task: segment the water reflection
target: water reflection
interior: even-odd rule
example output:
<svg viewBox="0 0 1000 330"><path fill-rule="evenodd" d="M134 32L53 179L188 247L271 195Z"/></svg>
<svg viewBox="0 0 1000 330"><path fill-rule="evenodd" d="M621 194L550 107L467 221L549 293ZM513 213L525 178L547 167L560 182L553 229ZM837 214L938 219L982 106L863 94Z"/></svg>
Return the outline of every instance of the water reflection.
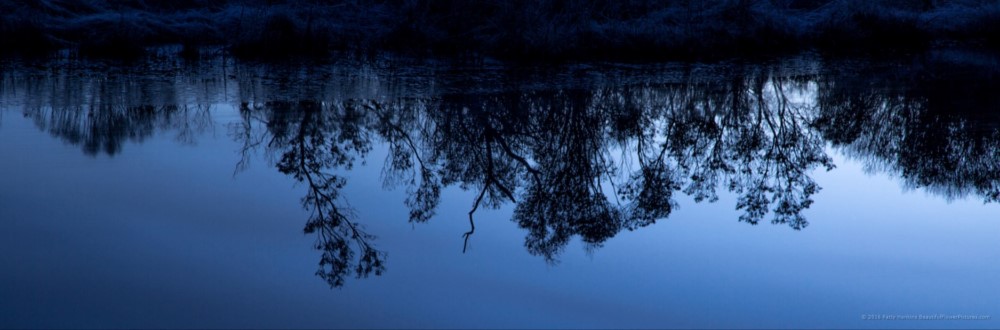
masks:
<svg viewBox="0 0 1000 330"><path fill-rule="evenodd" d="M305 233L317 235L316 249L322 252L317 274L332 286L343 286L345 276L352 273L359 277L371 274L380 275L384 269L385 252L377 250L372 243L374 236L365 232L363 226L355 219L339 192L347 180L333 171L340 169L350 169L357 157L371 150L371 133L362 127L367 127L365 115L352 107L334 107L311 101L288 102L274 101L258 105L241 104L240 111L244 122L234 127L235 137L244 139L244 153L265 141L267 152L279 155L275 165L279 171L308 186L306 195L302 200L303 206L311 212L304 229ZM264 127L264 132L254 132L254 127Z"/></svg>
<svg viewBox="0 0 1000 330"><path fill-rule="evenodd" d="M1000 199L997 118L983 114L1000 107L1000 98L992 93L998 81L980 65L956 64L932 57L909 66L864 64L792 65L731 65L657 73L654 81L622 83L613 79L554 83L546 89L519 73L493 71L468 89L447 87L468 82L463 71L453 76L430 74L420 70L365 66L314 71L283 68L270 73L258 66L213 68L171 75L117 75L104 79L70 70L41 74L12 73L4 75L4 102L20 100L22 110L37 126L91 154L119 154L125 141L139 142L160 130L175 132L179 141L190 143L212 126L212 105L235 102L240 118L228 124L228 135L243 145L237 171L247 167L258 152L267 155L276 169L308 187L302 206L311 213L303 230L314 235L321 255L317 274L332 286L342 286L347 278L382 274L388 258L340 192L347 181L345 174L378 145L388 149L382 185L406 188L410 222L434 221L443 188L457 186L470 192L466 245L475 234L475 214L482 209L513 204L512 221L525 230L526 251L553 263L568 243L578 237L592 250L624 230L635 230L667 218L678 207L677 192L705 202L717 202L719 189L734 193L742 222L784 224L798 231L809 224L804 214L820 189L811 176L815 169L834 169L827 145L864 161L871 170L894 173L910 188L922 188L951 199L974 194L989 202Z"/></svg>
<svg viewBox="0 0 1000 330"><path fill-rule="evenodd" d="M105 74L106 66L94 66L25 70L6 74L3 79L8 88L3 91L2 99L17 99L24 116L32 119L37 127L71 144L80 146L87 155L101 154L114 155L121 152L124 142L141 142L160 131L173 131L179 142L192 144L197 137L213 127L211 113L212 104L199 101L212 99L203 97L205 92L188 95L195 98L190 100L182 96L179 89L192 87L182 83L183 73L170 72L160 67L135 67L112 70L111 74ZM212 86L203 82L203 88Z"/></svg>
<svg viewBox="0 0 1000 330"><path fill-rule="evenodd" d="M933 61L923 66L896 68L862 76L858 72L836 76L822 82L817 99L820 114L816 125L825 138L849 155L862 160L870 171L887 172L899 177L907 188L920 188L949 199L977 196L987 202L996 202L1000 196L1000 155L998 129L1000 122L1000 95L994 92L1000 86L995 65L984 66L967 63L942 63ZM891 88L871 88L879 85Z"/></svg>

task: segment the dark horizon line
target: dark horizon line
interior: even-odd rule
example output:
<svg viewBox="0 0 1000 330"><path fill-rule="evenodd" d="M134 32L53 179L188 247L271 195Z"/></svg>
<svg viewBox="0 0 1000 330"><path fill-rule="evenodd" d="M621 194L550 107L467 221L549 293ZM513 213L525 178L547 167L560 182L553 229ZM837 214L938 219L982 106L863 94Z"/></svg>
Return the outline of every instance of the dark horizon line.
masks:
<svg viewBox="0 0 1000 330"><path fill-rule="evenodd" d="M893 1L811 0L654 1L650 0L562 0L493 2L480 0L453 1L389 0L362 4L309 0L258 1L192 0L169 4L129 2L46 0L35 3L1 3L0 55L47 56L64 49L82 57L113 58L137 58L149 53L149 48L167 45L182 45L177 55L194 59L206 55L206 49L222 49L229 55L244 58L271 59L326 56L335 51L390 52L435 56L478 55L518 61L609 60L620 61L716 60L734 58L763 58L814 51L824 55L902 55L943 47L962 47L1000 54L1000 30L994 17L1000 17L1000 3L978 0L915 0Z"/></svg>

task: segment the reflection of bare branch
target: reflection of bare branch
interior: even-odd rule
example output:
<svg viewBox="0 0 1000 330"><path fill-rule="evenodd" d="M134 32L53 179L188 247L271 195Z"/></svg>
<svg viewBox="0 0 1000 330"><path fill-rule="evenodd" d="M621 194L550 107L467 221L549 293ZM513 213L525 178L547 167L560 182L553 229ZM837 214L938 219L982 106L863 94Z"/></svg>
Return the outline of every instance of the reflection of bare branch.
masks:
<svg viewBox="0 0 1000 330"><path fill-rule="evenodd" d="M363 107L374 113L378 119L376 129L389 145L389 151L383 171L384 185L394 184L393 178L402 176L404 172L410 172L409 181L408 196L405 203L410 209L409 221L414 222L424 222L430 219L435 213L435 209L440 201L441 182L439 177L436 173L437 169L429 160L425 161L420 147L411 134L418 135L423 132L420 128L414 128L413 125L419 125L420 118L416 116L405 116L418 110L419 103L410 107L402 109L388 109L378 102L370 101L361 103ZM419 166L419 186L413 190L417 177L410 170L412 166L412 159L416 159Z"/></svg>
<svg viewBox="0 0 1000 330"><path fill-rule="evenodd" d="M369 141L365 129L359 125L364 122L365 115L346 108L324 108L319 103L311 102L287 103L283 101L265 104L262 110L267 111L270 118L267 122L269 139L268 148L283 152L276 166L282 172L309 186L302 203L311 213L303 232L317 234L316 248L322 251L317 274L333 287L343 286L346 276L353 274L357 277L365 277L371 274L380 275L385 269L385 253L375 248L371 242L375 237L365 232L361 225L356 222L339 193L346 183L345 179L327 172L334 169L351 167L355 157L364 155L368 150ZM251 122L234 129L240 136L254 138ZM244 142L244 150L255 148L262 140ZM252 121L250 116L244 116L245 120Z"/></svg>
<svg viewBox="0 0 1000 330"><path fill-rule="evenodd" d="M472 209L468 213L469 220L470 226L470 230L463 234L464 239L463 248L463 253L465 253L467 249L470 236L475 233L475 225L474 221L473 216L475 212L478 208L482 200L486 193L487 189L485 186L480 192L474 202Z"/></svg>
<svg viewBox="0 0 1000 330"><path fill-rule="evenodd" d="M499 136L495 138L499 143L506 155L512 158L522 165L533 177L536 182L540 182L540 173L537 169L533 168L525 158L513 152L503 137ZM511 196L511 200L514 200L510 193L507 195Z"/></svg>
<svg viewBox="0 0 1000 330"><path fill-rule="evenodd" d="M267 125L267 119L257 117L258 110L252 110L246 102L241 103L239 112L241 117L240 121L229 124L229 135L242 143L239 153L240 159L235 166L233 175L246 170L250 165L253 153L259 150L269 135L273 140L273 135L267 134L266 130L260 129L255 129L255 124L260 124Z"/></svg>
<svg viewBox="0 0 1000 330"><path fill-rule="evenodd" d="M317 275L327 281L331 286L338 287L343 285L346 272L350 270L350 263L354 253L345 243L350 240L356 244L361 254L353 272L359 277L367 276L371 274L380 275L385 269L384 265L385 253L374 248L369 241L375 237L360 230L359 225L352 221L343 211L336 198L336 193L334 189L339 189L345 183L341 179L317 172L313 173L307 170L304 176L309 186L309 192L304 199L308 208L312 208L314 214L307 222L304 233L320 233L315 247L323 251Z"/></svg>
<svg viewBox="0 0 1000 330"><path fill-rule="evenodd" d="M173 122L171 126L178 131L175 140L182 144L193 145L195 144L197 136L214 129L214 123L211 114L211 105L179 105L177 109L175 118L167 119Z"/></svg>

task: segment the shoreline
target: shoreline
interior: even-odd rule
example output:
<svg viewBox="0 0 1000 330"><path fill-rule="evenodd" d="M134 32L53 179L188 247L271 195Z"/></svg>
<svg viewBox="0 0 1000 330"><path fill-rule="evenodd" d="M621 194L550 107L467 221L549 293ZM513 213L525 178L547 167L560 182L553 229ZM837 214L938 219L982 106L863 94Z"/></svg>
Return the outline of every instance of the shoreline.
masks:
<svg viewBox="0 0 1000 330"><path fill-rule="evenodd" d="M664 4L649 0L605 1L514 1L500 4L484 1L389 0L365 5L301 0L274 1L192 0L172 4L123 3L116 5L94 1L41 0L36 4L1 4L0 55L38 57L63 52L94 58L137 58L148 54L148 49L180 44L179 56L197 58L208 49L222 50L229 56L250 59L274 60L326 56L334 52L389 52L420 56L482 56L517 62L616 61L625 62L714 61L738 58L771 58L812 51L825 56L897 56L944 47L958 47L1000 53L1000 3L975 0L962 0L922 8L925 1L781 0L676 1Z"/></svg>

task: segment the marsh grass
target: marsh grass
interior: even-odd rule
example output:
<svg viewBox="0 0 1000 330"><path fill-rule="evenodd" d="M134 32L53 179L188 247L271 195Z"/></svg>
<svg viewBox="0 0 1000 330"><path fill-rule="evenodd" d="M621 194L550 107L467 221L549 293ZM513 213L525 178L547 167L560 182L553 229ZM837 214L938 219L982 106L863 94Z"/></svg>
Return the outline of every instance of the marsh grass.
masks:
<svg viewBox="0 0 1000 330"><path fill-rule="evenodd" d="M150 47L181 44L182 56L197 56L204 47L222 47L237 57L280 58L295 56L326 56L332 50L377 50L438 55L478 54L517 60L609 60L644 61L768 56L813 50L826 54L912 53L941 45L955 45L1000 50L1000 3L984 0L722 0L710 1L688 0L543 0L539 1L433 0L334 1L326 0L182 0L178 1L70 0L42 0L0 2L0 53L42 54L60 49L70 49L86 57L138 57Z"/></svg>

